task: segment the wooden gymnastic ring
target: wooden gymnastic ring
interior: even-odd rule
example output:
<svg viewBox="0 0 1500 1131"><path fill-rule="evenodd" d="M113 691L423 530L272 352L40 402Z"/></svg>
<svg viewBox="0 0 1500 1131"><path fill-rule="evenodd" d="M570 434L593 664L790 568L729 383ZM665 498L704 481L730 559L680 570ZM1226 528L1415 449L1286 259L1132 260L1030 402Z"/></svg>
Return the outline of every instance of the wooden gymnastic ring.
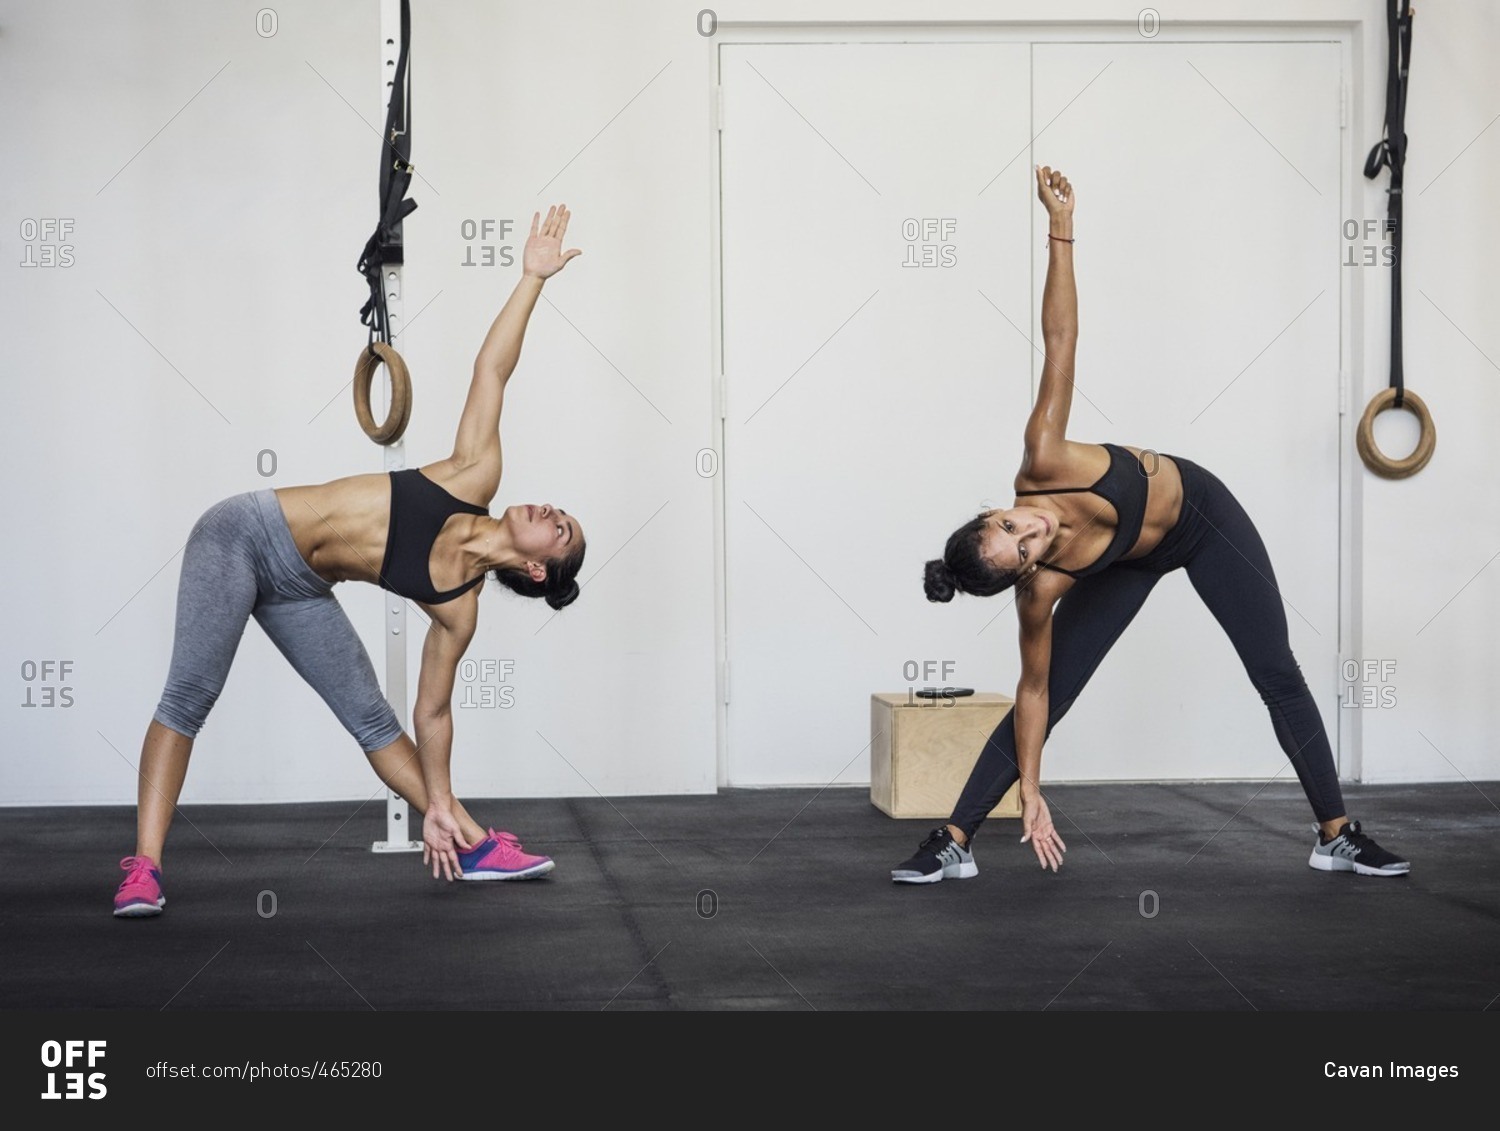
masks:
<svg viewBox="0 0 1500 1131"><path fill-rule="evenodd" d="M353 386L356 415L363 430L374 441L383 445L395 443L403 435L410 418L412 396L409 374L403 359L391 346L377 340L361 351L355 367ZM386 367L391 381L391 401L386 420L377 425L373 417L370 404L371 385L376 370L382 362Z"/></svg>
<svg viewBox="0 0 1500 1131"><path fill-rule="evenodd" d="M1385 478L1399 479L1408 477L1423 469L1432 457L1435 447L1435 427L1429 411L1422 400L1408 389L1403 391L1403 407L1418 417L1421 430L1418 442L1411 454L1402 459L1396 460L1384 455L1376 445L1373 436L1373 422L1378 415L1394 406L1396 391L1393 386L1388 386L1370 400L1356 429L1356 446L1362 460L1371 471Z"/></svg>

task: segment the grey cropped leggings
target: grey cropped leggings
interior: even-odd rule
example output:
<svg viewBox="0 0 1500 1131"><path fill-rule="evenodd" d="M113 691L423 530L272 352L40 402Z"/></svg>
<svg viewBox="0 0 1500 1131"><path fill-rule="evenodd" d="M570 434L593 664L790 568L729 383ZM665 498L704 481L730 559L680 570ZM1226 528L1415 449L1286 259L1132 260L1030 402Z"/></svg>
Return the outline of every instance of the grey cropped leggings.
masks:
<svg viewBox="0 0 1500 1131"><path fill-rule="evenodd" d="M322 698L367 754L399 739L404 728L384 696L366 650L328 582L313 571L299 553L274 491L269 488L232 496L210 506L196 521L184 551L177 596L175 636L167 681L153 718L186 737L196 737L220 694L249 619L252 615L290 664Z"/></svg>

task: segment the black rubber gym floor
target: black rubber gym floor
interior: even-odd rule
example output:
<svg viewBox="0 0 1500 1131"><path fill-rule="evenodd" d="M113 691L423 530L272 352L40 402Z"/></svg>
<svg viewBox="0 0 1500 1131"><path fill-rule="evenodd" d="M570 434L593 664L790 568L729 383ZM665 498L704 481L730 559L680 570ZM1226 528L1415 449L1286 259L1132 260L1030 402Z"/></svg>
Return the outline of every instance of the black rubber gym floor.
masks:
<svg viewBox="0 0 1500 1131"><path fill-rule="evenodd" d="M1047 796L1070 850L1061 873L1043 872L1014 820L991 820L974 841L979 876L914 887L888 879L935 821L889 819L858 788L733 790L714 796L465 801L472 813L558 861L539 881L436 882L415 855L371 852L385 832L384 802L183 807L164 860L165 914L124 921L111 916L119 859L133 849L134 808L7 809L0 838L8 865L0 876L0 1044L6 1109L56 1122L57 1098L100 1100L66 1110L206 1118L227 1110L278 1118L318 1093L346 1119L387 1118L408 1104L494 1104L499 1088L619 1105L607 1081L682 1078L673 1095L743 1066L757 1101L792 1107L827 1090L829 1066L883 1061L987 1084L991 1076L1065 1111L1107 1097L1199 1119L1205 1101L1337 1113L1386 1110L1390 1087L1486 1092L1492 1078L1492 1016L1500 1013L1500 783L1344 788L1350 811L1378 841L1413 860L1406 878L1368 878L1309 869L1312 821L1297 783L1053 785ZM619 1019L562 1027L582 1012L862 1013L861 1031L765 1018L724 1052L725 1026L618 1031ZM901 1013L996 1012L998 1028L911 1027ZM843 1115L862 1100L885 1119L887 1091L853 1079L838 1099Z"/></svg>
<svg viewBox="0 0 1500 1131"><path fill-rule="evenodd" d="M120 858L133 850L134 808L8 809L0 826L8 866L0 876L0 1007L28 1011L512 1011L519 1010L1004 1011L1500 1011L1500 782L1345 788L1350 811L1378 841L1412 859L1407 878L1318 873L1306 864L1313 837L1306 801L1295 783L1053 785L1047 796L1070 851L1059 874L1040 869L1015 820L991 820L974 840L978 877L919 886L892 884L889 873L936 821L889 819L860 788L732 790L717 795L466 802L472 813L558 861L549 877L521 882L435 882L415 854L374 854L370 845L385 834L384 802L182 807L164 861L165 914L149 920L116 920L110 913Z"/></svg>

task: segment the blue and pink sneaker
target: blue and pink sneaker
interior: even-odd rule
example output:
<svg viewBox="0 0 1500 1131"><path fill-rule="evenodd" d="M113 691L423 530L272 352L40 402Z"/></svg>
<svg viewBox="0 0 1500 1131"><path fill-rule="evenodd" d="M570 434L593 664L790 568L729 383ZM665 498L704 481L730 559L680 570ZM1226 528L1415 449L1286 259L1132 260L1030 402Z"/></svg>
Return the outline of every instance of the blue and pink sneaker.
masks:
<svg viewBox="0 0 1500 1131"><path fill-rule="evenodd" d="M518 838L508 832L489 829L486 837L469 852L460 852L458 858L462 872L461 879L468 881L530 879L544 875L553 869L555 863L550 857L530 854L522 850Z"/></svg>
<svg viewBox="0 0 1500 1131"><path fill-rule="evenodd" d="M114 900L114 917L145 917L159 915L166 903L161 884L161 872L155 861L147 856L132 856L121 859L120 866L127 874L117 890Z"/></svg>

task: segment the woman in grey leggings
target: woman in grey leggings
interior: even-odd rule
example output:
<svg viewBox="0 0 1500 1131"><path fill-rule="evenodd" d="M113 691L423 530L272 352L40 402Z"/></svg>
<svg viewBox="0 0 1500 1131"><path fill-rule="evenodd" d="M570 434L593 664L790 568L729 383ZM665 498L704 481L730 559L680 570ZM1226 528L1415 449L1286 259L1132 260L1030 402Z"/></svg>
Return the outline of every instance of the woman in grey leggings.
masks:
<svg viewBox="0 0 1500 1131"><path fill-rule="evenodd" d="M535 216L523 254L523 275L489 329L477 356L451 456L419 468L348 476L321 484L246 492L217 502L198 517L183 553L171 663L166 684L144 740L139 774L137 842L114 900L116 917L154 916L165 906L160 863L196 736L222 689L248 619L252 616L360 745L380 778L423 816L423 863L448 879L529 879L551 871L552 859L525 852L514 834L481 827L452 794L449 767L452 736L451 700L456 668L476 629L479 588L488 573L520 595L543 598L556 610L576 599L585 543L577 518L551 505L515 505L492 517L487 509L499 486L502 468L499 422L506 384L516 366L527 323L545 282L580 251L561 248L570 214L564 205ZM420 605L428 622L409 737L381 691L368 655L332 590L342 580L376 584Z"/></svg>
<svg viewBox="0 0 1500 1131"><path fill-rule="evenodd" d="M1309 863L1315 869L1378 876L1407 875L1409 862L1382 848L1346 818L1337 773L1321 717L1288 643L1287 623L1271 563L1254 524L1222 481L1190 460L1115 444L1086 444L1067 439L1077 330L1077 304L1072 259L1074 189L1061 172L1037 167L1038 194L1049 216L1049 264L1041 309L1046 358L1038 395L1028 423L1015 493L1037 501L983 512L950 535L943 558L927 562L925 584L929 601L951 601L956 592L988 597L1014 587L1021 632L1021 672L1015 702L982 749L947 823L932 830L912 856L891 870L893 882L922 884L977 875L971 839L990 811L1019 780L1023 836L1044 868L1058 869L1066 849L1039 786L1043 744L1163 575L1181 567L1233 644L1270 715L1275 736L1297 773L1317 821Z"/></svg>

